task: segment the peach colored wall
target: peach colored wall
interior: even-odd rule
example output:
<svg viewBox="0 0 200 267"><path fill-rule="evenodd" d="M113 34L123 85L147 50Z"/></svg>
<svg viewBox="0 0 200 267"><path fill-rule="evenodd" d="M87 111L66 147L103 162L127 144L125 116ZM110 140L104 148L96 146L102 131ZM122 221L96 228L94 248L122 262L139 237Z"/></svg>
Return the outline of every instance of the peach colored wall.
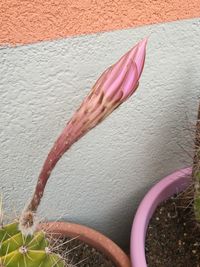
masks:
<svg viewBox="0 0 200 267"><path fill-rule="evenodd" d="M47 1L37 0L32 1L24 0L1 0L0 5L0 44L25 44L39 41L55 39L73 35L86 34L91 33L138 26L141 25L198 17L200 14L200 7L199 0L123 0L83 0L79 1L67 0L45 0Z"/></svg>

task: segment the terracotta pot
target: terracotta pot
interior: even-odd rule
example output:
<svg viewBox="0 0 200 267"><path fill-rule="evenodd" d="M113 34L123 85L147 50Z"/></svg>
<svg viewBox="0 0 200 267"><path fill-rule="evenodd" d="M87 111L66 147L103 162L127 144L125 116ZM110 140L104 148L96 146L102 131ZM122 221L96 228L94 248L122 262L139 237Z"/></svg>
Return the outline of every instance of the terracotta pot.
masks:
<svg viewBox="0 0 200 267"><path fill-rule="evenodd" d="M146 259L145 254L145 241L147 228L150 220L155 210L160 203L174 195L174 194L182 191L190 184L191 180L191 168L186 168L175 172L168 176L164 178L150 189L150 191L146 194L138 208L136 213L132 227L131 238L131 257L132 267L147 267Z"/></svg>
<svg viewBox="0 0 200 267"><path fill-rule="evenodd" d="M41 228L51 233L60 235L68 237L78 237L78 239L89 245L90 245L106 255L116 266L117 267L131 267L131 265L130 261L128 257L115 243L105 236L97 231L85 226L77 224L65 222L47 222L49 223L45 223L41 224Z"/></svg>

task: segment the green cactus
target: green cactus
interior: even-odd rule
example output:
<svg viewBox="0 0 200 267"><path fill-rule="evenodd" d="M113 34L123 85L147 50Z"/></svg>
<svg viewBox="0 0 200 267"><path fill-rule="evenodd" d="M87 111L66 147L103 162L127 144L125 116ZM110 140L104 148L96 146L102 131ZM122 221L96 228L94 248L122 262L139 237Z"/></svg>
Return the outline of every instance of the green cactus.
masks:
<svg viewBox="0 0 200 267"><path fill-rule="evenodd" d="M199 107L198 116L196 126L195 149L195 153L193 163L193 170L192 174L194 182L194 211L196 219L197 222L200 223L200 104Z"/></svg>
<svg viewBox="0 0 200 267"><path fill-rule="evenodd" d="M52 252L49 248L49 241L45 237L45 233L42 231L35 232L34 235L23 236L21 232L18 228L18 224L19 223L15 222L1 227L0 232L0 267L64 267L65 265L60 256Z"/></svg>

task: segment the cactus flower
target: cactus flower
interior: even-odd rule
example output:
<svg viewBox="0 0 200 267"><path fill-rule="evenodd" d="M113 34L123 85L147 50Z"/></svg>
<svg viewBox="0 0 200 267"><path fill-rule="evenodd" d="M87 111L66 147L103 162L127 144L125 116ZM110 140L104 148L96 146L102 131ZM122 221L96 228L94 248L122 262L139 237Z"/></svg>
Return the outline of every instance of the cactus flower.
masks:
<svg viewBox="0 0 200 267"><path fill-rule="evenodd" d="M62 156L71 146L91 129L97 125L115 109L123 102L127 99L134 93L138 86L140 77L144 66L146 50L147 39L144 39L123 56L121 58L118 62L111 66L102 74L93 87L88 95L83 101L78 110L74 114L67 124L50 151L45 161L38 179L35 191L30 202L22 214L20 220L20 229L25 233L30 233L35 227L33 226L34 222L33 217L37 210L44 192L45 186L50 175L57 162Z"/></svg>

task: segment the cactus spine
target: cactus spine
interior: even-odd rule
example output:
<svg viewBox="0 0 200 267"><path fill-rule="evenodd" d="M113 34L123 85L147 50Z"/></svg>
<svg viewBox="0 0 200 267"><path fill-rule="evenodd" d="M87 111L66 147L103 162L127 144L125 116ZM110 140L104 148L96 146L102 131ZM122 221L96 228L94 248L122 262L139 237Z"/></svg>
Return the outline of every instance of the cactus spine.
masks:
<svg viewBox="0 0 200 267"><path fill-rule="evenodd" d="M23 236L19 230L17 221L13 223L1 227L0 232L0 246L1 244L0 253L0 267L65 267L64 263L59 255L51 252L50 246L48 241L45 237L45 232L41 231L35 233L31 236Z"/></svg>
<svg viewBox="0 0 200 267"><path fill-rule="evenodd" d="M197 222L200 223L200 103L199 106L197 121L196 126L195 145L195 153L193 163L193 167L192 174L194 182L194 211L196 219Z"/></svg>

